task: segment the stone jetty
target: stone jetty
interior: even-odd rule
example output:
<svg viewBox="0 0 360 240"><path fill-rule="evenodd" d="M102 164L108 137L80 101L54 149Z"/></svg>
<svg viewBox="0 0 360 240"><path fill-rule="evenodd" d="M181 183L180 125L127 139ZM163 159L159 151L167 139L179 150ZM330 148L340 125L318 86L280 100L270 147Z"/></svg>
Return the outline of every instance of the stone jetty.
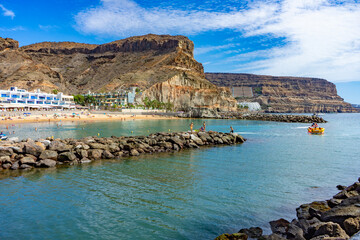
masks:
<svg viewBox="0 0 360 240"><path fill-rule="evenodd" d="M58 165L66 164L70 165L79 164L101 159L119 159L131 156L137 156L143 154L152 154L160 152L172 152L179 151L183 149L198 148L205 146L224 145L229 145L242 143L246 140L241 136L235 133L225 133L209 131L207 132L193 132L161 133L151 134L148 136L142 136L100 137L88 137L81 139L54 139L50 138L35 140L29 139L20 141L16 139L0 142L0 169L5 170L11 170L54 167Z"/></svg>
<svg viewBox="0 0 360 240"><path fill-rule="evenodd" d="M219 112L209 109L193 109L187 112L182 112L177 114L178 117L187 118L203 118L226 119L237 119L246 120L269 121L283 122L304 123L310 123L314 122L319 123L324 123L328 122L321 117L314 115L306 115L284 114L277 114L263 113L255 112L257 113L247 112Z"/></svg>
<svg viewBox="0 0 360 240"><path fill-rule="evenodd" d="M317 240L324 239L333 240L348 239L356 235L355 239L360 239L360 177L357 182L349 186L344 186L338 185L337 188L341 191L330 199L325 201L317 201L299 206L296 210L297 218L290 222L284 219L280 219L270 222L270 226L272 231L272 235L262 235L262 229L258 227L254 227L247 229L241 229L238 233L228 234L223 234L216 238L216 240L241 240L249 238L268 240L282 240L286 239L301 240Z"/></svg>
<svg viewBox="0 0 360 240"><path fill-rule="evenodd" d="M319 123L326 123L327 121L322 118L318 116L312 115L298 115L278 114L268 114L258 113L256 114L240 114L236 117L237 119L248 120L270 121L283 122L304 123L310 123L314 122Z"/></svg>

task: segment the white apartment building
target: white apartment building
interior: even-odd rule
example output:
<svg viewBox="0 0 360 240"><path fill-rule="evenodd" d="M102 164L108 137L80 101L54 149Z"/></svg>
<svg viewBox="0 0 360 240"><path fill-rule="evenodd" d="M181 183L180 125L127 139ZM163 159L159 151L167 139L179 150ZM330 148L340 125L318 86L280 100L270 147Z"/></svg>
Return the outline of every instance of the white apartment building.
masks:
<svg viewBox="0 0 360 240"><path fill-rule="evenodd" d="M61 109L65 108L67 109L71 108L75 108L75 104L74 101L73 96L64 95L63 93L52 94L40 92L40 90L33 92L29 92L23 89L19 89L16 87L12 87L8 90L0 90L0 109L12 108L23 109Z"/></svg>

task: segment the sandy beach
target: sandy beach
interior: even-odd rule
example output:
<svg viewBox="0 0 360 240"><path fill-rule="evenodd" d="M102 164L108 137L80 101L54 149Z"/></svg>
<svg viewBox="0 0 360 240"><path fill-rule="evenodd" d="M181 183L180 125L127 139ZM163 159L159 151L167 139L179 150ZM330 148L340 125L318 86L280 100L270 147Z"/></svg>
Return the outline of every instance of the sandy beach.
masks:
<svg viewBox="0 0 360 240"><path fill-rule="evenodd" d="M150 120L172 119L176 119L177 117L162 115L142 115L132 114L110 113L91 112L85 111L58 112L54 111L55 112L31 112L31 114L25 114L22 112L2 112L0 119L0 125L5 125L17 123L25 123L48 122L60 122L69 121L73 122L78 121L89 122L112 121L117 121Z"/></svg>

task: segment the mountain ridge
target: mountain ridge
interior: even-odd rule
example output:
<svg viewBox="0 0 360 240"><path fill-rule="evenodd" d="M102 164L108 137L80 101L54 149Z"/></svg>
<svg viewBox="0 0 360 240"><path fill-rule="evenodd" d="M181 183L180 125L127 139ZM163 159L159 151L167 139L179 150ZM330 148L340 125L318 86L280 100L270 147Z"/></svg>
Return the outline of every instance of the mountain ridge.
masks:
<svg viewBox="0 0 360 240"><path fill-rule="evenodd" d="M259 92L252 97L242 99L245 100L258 102L270 112L353 112L354 110L350 104L345 102L337 93L336 85L324 79L307 77L294 77L262 75L238 73L205 73L207 79L211 82L219 86L232 87L251 87Z"/></svg>

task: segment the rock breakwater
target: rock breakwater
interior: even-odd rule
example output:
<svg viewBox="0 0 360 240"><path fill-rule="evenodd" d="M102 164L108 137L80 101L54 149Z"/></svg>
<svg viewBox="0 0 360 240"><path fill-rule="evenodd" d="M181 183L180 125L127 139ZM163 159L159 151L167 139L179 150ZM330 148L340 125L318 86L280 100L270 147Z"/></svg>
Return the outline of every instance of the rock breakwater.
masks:
<svg viewBox="0 0 360 240"><path fill-rule="evenodd" d="M252 238L261 239L281 240L285 239L308 240L333 239L348 239L355 235L359 235L360 229L360 177L357 182L347 187L338 185L337 188L341 191L330 199L325 201L317 201L299 206L296 210L297 215L297 219L294 219L290 222L284 219L269 222L272 231L272 235L262 235L262 229L258 227L246 229L241 229L238 233L230 234L223 234L216 238L216 240L232 240Z"/></svg>
<svg viewBox="0 0 360 240"><path fill-rule="evenodd" d="M285 122L309 123L315 122L318 123L326 123L327 121L320 117L313 115L312 116L308 115L298 115L278 114L261 114L257 113L259 114L240 114L236 117L237 119L250 120L270 121Z"/></svg>
<svg viewBox="0 0 360 240"><path fill-rule="evenodd" d="M161 152L168 152L179 151L183 149L195 148L199 148L203 146L224 145L228 145L242 143L246 141L242 136L232 133L225 133L209 131L210 132L196 132L158 133L147 136L109 137L88 137L81 139L53 139L51 138L35 140L30 139L19 141L15 139L11 141L4 141L0 142L0 169L5 170L11 170L54 167L63 164L74 165L102 159L120 159L124 157L135 156L143 154L149 154Z"/></svg>
<svg viewBox="0 0 360 240"><path fill-rule="evenodd" d="M194 108L187 112L178 114L178 117L191 118L205 118L228 119L252 120L265 121L287 122L306 123L310 123L314 122L319 123L324 123L328 122L321 117L314 115L300 115L278 114L258 113L254 113L228 112L218 112L211 109L196 109Z"/></svg>

